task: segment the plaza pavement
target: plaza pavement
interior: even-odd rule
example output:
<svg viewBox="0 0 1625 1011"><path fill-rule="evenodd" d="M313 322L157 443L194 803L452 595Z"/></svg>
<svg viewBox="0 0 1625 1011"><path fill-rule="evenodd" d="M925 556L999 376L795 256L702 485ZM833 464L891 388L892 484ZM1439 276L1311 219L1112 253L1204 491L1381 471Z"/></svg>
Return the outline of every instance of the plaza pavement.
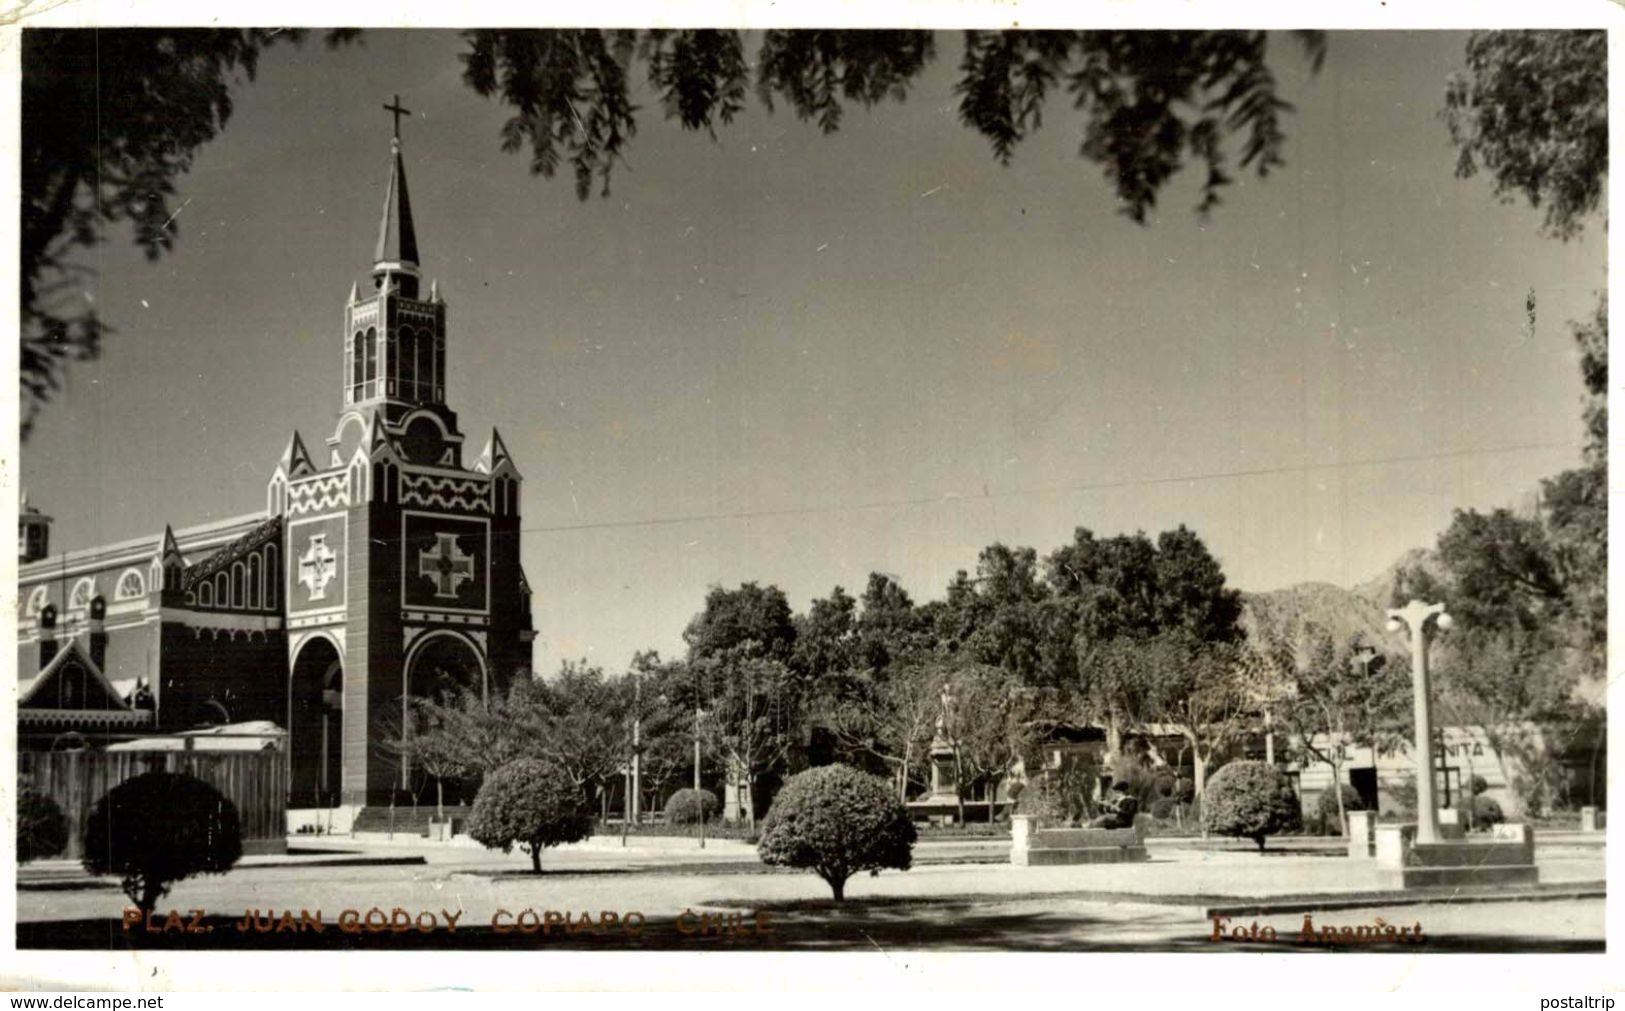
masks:
<svg viewBox="0 0 1625 1011"><path fill-rule="evenodd" d="M1352 899L1377 889L1374 865L1341 857L1336 847L1321 845L1264 854L1220 843L1155 841L1147 863L1030 868L937 860L996 860L1004 842L921 842L914 869L850 879L845 907L834 907L826 885L811 873L761 867L751 846L734 840L709 840L702 851L691 838L632 837L624 848L614 835L546 851L541 876L531 875L526 855L415 839L375 842L295 837L293 858L253 858L231 874L181 881L160 904L161 910L203 908L220 928L218 941L290 946L334 943L333 935L238 936L230 926L248 911L320 910L329 925L345 910L432 914L443 927L445 913L458 914L459 931L348 937L345 943L424 947L501 946L679 947L703 944L784 949L857 947L1025 950L1212 949L1206 908L1303 896ZM1428 937L1437 950L1587 950L1602 944L1602 899L1594 897L1604 877L1603 848L1593 840L1553 840L1539 850L1542 887L1591 885L1562 901L1449 905L1404 903L1404 916L1446 926ZM30 889L28 878L50 870L25 867L18 894L19 945L32 946L105 946L122 942L107 925L126 903L110 879L82 889ZM614 931L492 936L492 920L509 925L525 910L582 916L642 914L649 928L636 939ZM679 922L697 927L701 914L745 914L734 925L763 911L772 936L743 932L701 935L679 931ZM1336 922L1365 923L1379 912L1346 910L1331 915ZM422 858L422 863L332 863L346 853L360 860ZM1276 929L1301 925L1301 913L1269 917ZM163 937L163 944L198 944L197 938Z"/></svg>

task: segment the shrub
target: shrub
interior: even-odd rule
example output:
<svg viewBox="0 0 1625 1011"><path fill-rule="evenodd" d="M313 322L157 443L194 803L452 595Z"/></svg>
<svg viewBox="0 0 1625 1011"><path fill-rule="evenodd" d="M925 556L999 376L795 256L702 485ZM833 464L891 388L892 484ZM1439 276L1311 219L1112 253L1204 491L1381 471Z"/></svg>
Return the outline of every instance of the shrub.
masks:
<svg viewBox="0 0 1625 1011"><path fill-rule="evenodd" d="M83 867L93 875L120 874L124 892L146 916L172 884L199 873L226 873L242 855L241 824L234 804L211 785L190 775L153 771L138 775L112 788L93 807L85 827Z"/></svg>
<svg viewBox="0 0 1625 1011"><path fill-rule="evenodd" d="M17 815L17 858L19 863L56 856L67 847L67 823L61 810L53 798L26 787L19 793Z"/></svg>
<svg viewBox="0 0 1625 1011"><path fill-rule="evenodd" d="M844 902L844 883L854 873L866 870L876 874L882 868L909 869L917 831L886 781L840 764L809 769L790 778L777 795L762 828L758 852L764 864L813 869L831 888L835 902Z"/></svg>
<svg viewBox="0 0 1625 1011"><path fill-rule="evenodd" d="M1152 817L1159 820L1167 820L1174 817L1176 802L1172 797L1162 797L1153 802L1149 812Z"/></svg>
<svg viewBox="0 0 1625 1011"><path fill-rule="evenodd" d="M1223 835L1252 839L1262 853L1266 836L1299 830L1302 825L1301 805L1285 775L1273 766L1260 761L1233 761L1219 770L1207 784L1203 806L1203 826L1205 831Z"/></svg>
<svg viewBox="0 0 1625 1011"><path fill-rule="evenodd" d="M552 764L535 759L517 759L487 775L476 796L468 825L469 836L486 847L509 853L516 842L531 856L533 873L541 874L540 854L543 848L586 839L593 831L592 813L580 788L564 772Z"/></svg>
<svg viewBox="0 0 1625 1011"><path fill-rule="evenodd" d="M666 822L673 825L691 825L714 820L720 808L720 801L711 791L686 788L675 792L667 801L664 810Z"/></svg>
<svg viewBox="0 0 1625 1011"><path fill-rule="evenodd" d="M1488 788L1487 781L1483 776L1475 774L1469 779L1469 789L1471 796L1476 797L1486 792Z"/></svg>
<svg viewBox="0 0 1625 1011"><path fill-rule="evenodd" d="M1416 782L1414 773L1407 773L1396 783L1389 787L1389 797L1400 820L1413 820L1416 816L1418 805Z"/></svg>
<svg viewBox="0 0 1625 1011"><path fill-rule="evenodd" d="M1317 814L1326 834L1343 834L1338 810L1337 794L1327 788L1320 793L1316 808ZM1351 785L1341 783L1340 788L1342 795L1345 812L1369 810L1363 797Z"/></svg>
<svg viewBox="0 0 1625 1011"><path fill-rule="evenodd" d="M1505 816L1498 802L1488 797L1478 796L1473 799L1473 816L1475 828L1486 830L1505 821Z"/></svg>

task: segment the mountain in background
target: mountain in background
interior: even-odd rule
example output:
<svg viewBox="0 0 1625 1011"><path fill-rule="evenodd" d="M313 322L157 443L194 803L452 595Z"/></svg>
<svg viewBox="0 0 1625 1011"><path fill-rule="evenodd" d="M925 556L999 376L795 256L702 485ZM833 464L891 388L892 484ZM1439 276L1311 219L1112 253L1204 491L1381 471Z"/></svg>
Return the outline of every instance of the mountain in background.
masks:
<svg viewBox="0 0 1625 1011"><path fill-rule="evenodd" d="M1439 567L1435 553L1427 549L1412 549L1377 576L1350 589L1323 582L1310 582L1261 593L1244 593L1241 622L1250 637L1264 632L1284 638L1296 647L1300 660L1306 659L1311 627L1325 628L1339 644L1346 643L1357 634L1367 643L1393 653L1404 649L1402 638L1386 631L1387 612L1400 571L1418 566L1438 573Z"/></svg>

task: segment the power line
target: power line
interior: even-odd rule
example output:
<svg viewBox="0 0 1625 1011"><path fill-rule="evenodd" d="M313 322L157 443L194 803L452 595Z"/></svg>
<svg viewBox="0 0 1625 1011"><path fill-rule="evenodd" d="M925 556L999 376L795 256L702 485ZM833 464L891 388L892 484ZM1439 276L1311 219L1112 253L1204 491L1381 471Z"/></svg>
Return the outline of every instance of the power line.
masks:
<svg viewBox="0 0 1625 1011"><path fill-rule="evenodd" d="M1005 498L1028 497L1267 476L1503 454L1555 449L1577 449L1579 445L1568 442L1545 442L1366 459L1336 463L1312 464L1087 483L1046 487L993 491L985 490L980 495L946 494L941 496L890 500L848 505L789 507L777 509L744 510L631 520L622 520L560 525L523 527L525 533L569 532L608 529L647 528L704 522L860 512Z"/></svg>

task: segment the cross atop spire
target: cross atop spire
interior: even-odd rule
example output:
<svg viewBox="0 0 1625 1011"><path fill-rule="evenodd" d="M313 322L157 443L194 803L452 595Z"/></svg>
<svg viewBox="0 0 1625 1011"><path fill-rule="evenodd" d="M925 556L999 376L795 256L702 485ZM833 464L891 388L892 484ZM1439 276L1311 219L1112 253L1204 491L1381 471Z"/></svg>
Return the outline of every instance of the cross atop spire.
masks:
<svg viewBox="0 0 1625 1011"><path fill-rule="evenodd" d="M393 114L394 123L393 128L393 141L398 144L400 137L399 129L401 115L411 115L411 110L405 108L400 105L399 95L395 93L392 104L384 104L383 108Z"/></svg>
<svg viewBox="0 0 1625 1011"><path fill-rule="evenodd" d="M394 101L382 107L394 115L394 132L391 144L390 172L375 252L374 278L376 287L381 291L393 286L408 298L417 298L418 253L407 187L399 134L400 117L411 112L401 105L397 94Z"/></svg>

